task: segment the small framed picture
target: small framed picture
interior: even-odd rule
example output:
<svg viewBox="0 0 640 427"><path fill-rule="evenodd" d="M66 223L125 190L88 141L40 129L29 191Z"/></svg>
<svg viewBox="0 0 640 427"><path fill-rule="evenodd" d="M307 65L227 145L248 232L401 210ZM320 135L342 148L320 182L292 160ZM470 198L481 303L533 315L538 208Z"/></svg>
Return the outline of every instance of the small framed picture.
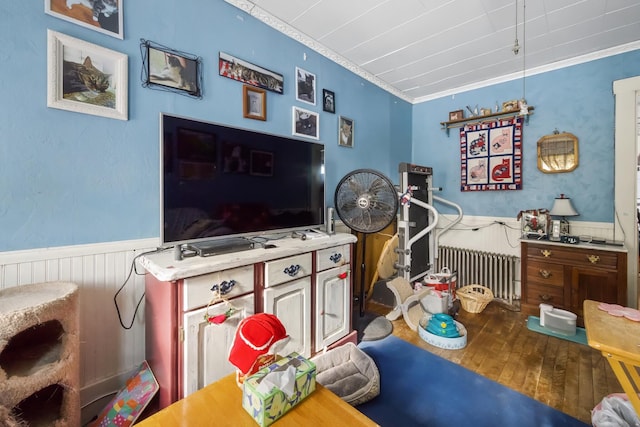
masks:
<svg viewBox="0 0 640 427"><path fill-rule="evenodd" d="M348 118L340 115L338 125L338 142L339 146L353 148L354 144L354 120Z"/></svg>
<svg viewBox="0 0 640 427"><path fill-rule="evenodd" d="M319 114L311 111L294 106L292 110L293 114L292 121L292 135L307 137L315 139L319 139Z"/></svg>
<svg viewBox="0 0 640 427"><path fill-rule="evenodd" d="M266 121L266 90L258 88L253 86L243 85L243 117L258 120Z"/></svg>
<svg viewBox="0 0 640 427"><path fill-rule="evenodd" d="M113 0L96 2L92 2L80 0L45 0L45 13L67 21L120 39L124 39L123 30L123 0ZM92 3L100 3L95 5Z"/></svg>
<svg viewBox="0 0 640 427"><path fill-rule="evenodd" d="M48 66L47 107L55 108L128 121L128 59L127 55L48 29Z"/></svg>
<svg viewBox="0 0 640 427"><path fill-rule="evenodd" d="M296 100L310 104L316 105L316 78L315 74L313 74L301 68L296 67Z"/></svg>
<svg viewBox="0 0 640 427"><path fill-rule="evenodd" d="M155 89L165 90L198 98L202 98L201 83L201 58L190 54L172 49L144 39L141 44L141 49L143 53L143 86Z"/></svg>
<svg viewBox="0 0 640 427"><path fill-rule="evenodd" d="M463 110L455 110L457 111L453 111L449 112L449 121L453 121L460 120L464 118L464 114Z"/></svg>
<svg viewBox="0 0 640 427"><path fill-rule="evenodd" d="M335 114L335 96L334 92L331 91L326 89L323 89L323 111Z"/></svg>

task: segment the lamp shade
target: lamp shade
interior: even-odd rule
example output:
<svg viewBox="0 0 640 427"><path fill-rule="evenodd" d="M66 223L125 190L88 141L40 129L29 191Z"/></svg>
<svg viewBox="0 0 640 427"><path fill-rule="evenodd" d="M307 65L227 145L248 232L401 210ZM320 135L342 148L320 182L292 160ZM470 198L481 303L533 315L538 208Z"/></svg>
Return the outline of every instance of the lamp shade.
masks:
<svg viewBox="0 0 640 427"><path fill-rule="evenodd" d="M550 216L563 216L561 217L576 216L580 214L572 207L570 198L564 196L562 193L559 198L555 198L553 206L550 212Z"/></svg>

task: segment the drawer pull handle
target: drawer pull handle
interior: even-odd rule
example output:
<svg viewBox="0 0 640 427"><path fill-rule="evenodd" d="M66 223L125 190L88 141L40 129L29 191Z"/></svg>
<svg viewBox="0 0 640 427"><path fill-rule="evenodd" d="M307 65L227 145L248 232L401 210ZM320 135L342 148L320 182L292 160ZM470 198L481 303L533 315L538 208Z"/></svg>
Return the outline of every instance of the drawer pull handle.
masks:
<svg viewBox="0 0 640 427"><path fill-rule="evenodd" d="M553 298L552 296L545 294L543 295L539 295L540 300L545 301L543 302L548 302L552 300Z"/></svg>
<svg viewBox="0 0 640 427"><path fill-rule="evenodd" d="M284 269L284 273L292 277L298 274L300 270L301 266L299 265L291 265L291 266Z"/></svg>
<svg viewBox="0 0 640 427"><path fill-rule="evenodd" d="M343 272L338 275L338 278L342 280L346 279L348 276L348 272Z"/></svg>
<svg viewBox="0 0 640 427"><path fill-rule="evenodd" d="M552 274L551 272L547 270L541 270L543 269L539 270L539 275L545 279L551 278Z"/></svg>
<svg viewBox="0 0 640 427"><path fill-rule="evenodd" d="M235 280L231 280L229 281L223 281L220 285L216 284L214 284L210 290L213 292L219 292L220 295L225 295L229 293L232 289L235 286L236 282Z"/></svg>
<svg viewBox="0 0 640 427"><path fill-rule="evenodd" d="M340 262L341 258L342 258L342 254L340 253L333 253L329 258L333 263L337 263Z"/></svg>
<svg viewBox="0 0 640 427"><path fill-rule="evenodd" d="M547 257L551 256L551 251L546 249L540 251L542 255L546 258L549 258Z"/></svg>
<svg viewBox="0 0 640 427"><path fill-rule="evenodd" d="M599 256L595 255L589 255L587 257L590 263L595 264L599 262L600 258Z"/></svg>

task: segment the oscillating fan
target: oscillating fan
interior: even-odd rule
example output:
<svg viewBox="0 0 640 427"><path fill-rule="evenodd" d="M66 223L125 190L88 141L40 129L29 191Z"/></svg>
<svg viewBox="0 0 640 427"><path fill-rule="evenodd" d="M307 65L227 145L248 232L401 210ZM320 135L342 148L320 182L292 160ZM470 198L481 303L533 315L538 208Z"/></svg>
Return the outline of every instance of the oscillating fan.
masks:
<svg viewBox="0 0 640 427"><path fill-rule="evenodd" d="M360 316L364 316L365 304L365 264L366 240L367 234L379 232L388 226L395 218L398 208L398 193L391 181L385 176L373 169L359 169L351 172L342 178L337 186L335 194L335 209L339 217L346 226L359 233L363 233L361 256L361 277L359 304Z"/></svg>

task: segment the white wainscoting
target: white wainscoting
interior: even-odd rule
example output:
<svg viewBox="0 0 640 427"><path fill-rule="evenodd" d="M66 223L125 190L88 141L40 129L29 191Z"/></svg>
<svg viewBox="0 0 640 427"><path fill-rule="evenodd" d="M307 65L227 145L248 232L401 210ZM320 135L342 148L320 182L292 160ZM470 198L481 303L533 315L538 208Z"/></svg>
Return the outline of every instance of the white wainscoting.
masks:
<svg viewBox="0 0 640 427"><path fill-rule="evenodd" d="M70 281L79 285L80 307L80 381L82 406L102 396L119 390L132 370L138 366L145 358L144 302L142 303L130 329L126 330L120 325L114 301L115 294L128 277L134 258L141 253L155 249L159 243L157 239L142 240L9 252L0 253L0 289L34 283L50 281ZM136 305L144 294L144 270L138 267L138 276L134 270L117 299L123 322L127 327L131 324Z"/></svg>
<svg viewBox="0 0 640 427"><path fill-rule="evenodd" d="M0 289L45 281L72 281L80 286L80 315L81 401L83 405L121 388L129 375L145 358L144 302L141 305L130 330L126 330L120 325L114 302L114 295L127 279L133 261L137 255L157 247L158 239L139 240L0 253ZM464 216L463 221L439 237L439 244L519 256L520 222L513 218L479 217ZM124 325L131 324L136 305L144 293L144 271L138 267L139 275L133 273L117 298ZM613 225L608 223L571 222L571 233L612 239ZM441 215L440 228L452 220L453 216ZM342 224L337 222L336 229L343 231Z"/></svg>

